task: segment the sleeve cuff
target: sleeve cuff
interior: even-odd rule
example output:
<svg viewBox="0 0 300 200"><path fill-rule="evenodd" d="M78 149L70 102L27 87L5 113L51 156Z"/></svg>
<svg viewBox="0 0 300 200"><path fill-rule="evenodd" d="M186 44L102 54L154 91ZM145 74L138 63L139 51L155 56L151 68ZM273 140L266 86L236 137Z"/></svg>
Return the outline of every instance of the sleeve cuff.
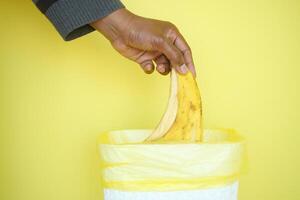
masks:
<svg viewBox="0 0 300 200"><path fill-rule="evenodd" d="M52 23L63 38L64 40L69 41L94 31L94 29L88 24L90 23L99 19L100 19L121 8L124 8L124 5L118 0L58 0L49 7L45 13L47 17Z"/></svg>

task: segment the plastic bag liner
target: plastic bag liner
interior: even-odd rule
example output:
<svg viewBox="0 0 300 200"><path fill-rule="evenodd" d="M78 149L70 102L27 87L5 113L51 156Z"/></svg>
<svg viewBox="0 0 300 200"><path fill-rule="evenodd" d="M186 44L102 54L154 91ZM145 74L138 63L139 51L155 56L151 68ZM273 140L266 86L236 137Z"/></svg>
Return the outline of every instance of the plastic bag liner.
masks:
<svg viewBox="0 0 300 200"><path fill-rule="evenodd" d="M139 198L131 196L130 192L136 192L135 195L142 195L140 199L152 199L150 198L160 199L160 195L155 195L161 192L172 192L176 195L172 196L166 196L165 199L178 198L178 192L183 192L187 195L190 190L198 191L195 198L199 199L203 194L218 188L226 192L230 194L228 198L224 197L225 193L218 194L220 199L236 199L237 182L243 166L243 162L245 158L245 151L243 138L233 130L221 129L215 130L204 130L203 143L166 143L162 144L148 143L144 143L144 140L151 134L152 130L128 130L107 132L102 134L99 139L99 148L101 161L102 181L102 185L107 194L106 199L114 200L121 199L126 199L127 194L129 199L139 199ZM153 196L146 198L146 192ZM219 191L213 191L215 195ZM211 197L209 199L219 200ZM118 195L123 197L113 197ZM194 199L190 197L187 199Z"/></svg>

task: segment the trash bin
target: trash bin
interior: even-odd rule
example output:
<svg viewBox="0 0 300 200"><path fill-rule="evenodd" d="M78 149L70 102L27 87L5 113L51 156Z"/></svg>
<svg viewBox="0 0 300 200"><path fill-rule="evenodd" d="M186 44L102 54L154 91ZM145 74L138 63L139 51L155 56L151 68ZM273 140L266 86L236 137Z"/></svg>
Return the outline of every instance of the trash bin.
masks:
<svg viewBox="0 0 300 200"><path fill-rule="evenodd" d="M241 170L244 158L244 142L241 136L232 130L220 129L216 130L204 130L203 143L166 143L162 144L148 143L142 143L151 133L151 130L125 130L108 132L101 134L99 141L99 149L101 162L102 180L102 185L104 192L104 200L193 200L236 200L238 191L238 180Z"/></svg>

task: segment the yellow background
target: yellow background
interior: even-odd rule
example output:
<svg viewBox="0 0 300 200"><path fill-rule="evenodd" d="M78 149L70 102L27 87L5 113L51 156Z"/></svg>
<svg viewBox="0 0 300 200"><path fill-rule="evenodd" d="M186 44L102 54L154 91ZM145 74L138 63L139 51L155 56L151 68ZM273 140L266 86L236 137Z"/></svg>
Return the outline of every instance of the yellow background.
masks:
<svg viewBox="0 0 300 200"><path fill-rule="evenodd" d="M168 96L169 78L157 75L145 75L136 64L118 55L101 35L95 32L72 42L67 43L62 40L48 21L38 11L30 1L1 1L0 12L0 81L1 87L0 184L0 200L101 200L99 186L99 164L96 146L96 139L100 132L113 129L144 128L153 128L164 111ZM300 1L294 0L189 0L155 0L149 1L131 0L124 2L130 10L140 15L171 21L177 25L184 35L192 48L198 73L198 81L201 86L204 104L205 127L234 127L247 138L250 164L248 174L241 178L240 200L299 200L300 192L299 183L300 155L299 117L300 54Z"/></svg>

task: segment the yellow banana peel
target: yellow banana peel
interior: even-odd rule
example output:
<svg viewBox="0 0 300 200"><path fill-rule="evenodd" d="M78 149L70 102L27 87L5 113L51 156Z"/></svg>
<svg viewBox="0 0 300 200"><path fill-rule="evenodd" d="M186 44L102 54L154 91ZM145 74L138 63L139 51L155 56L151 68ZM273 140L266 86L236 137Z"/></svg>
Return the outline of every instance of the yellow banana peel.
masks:
<svg viewBox="0 0 300 200"><path fill-rule="evenodd" d="M166 111L158 125L152 133L146 140L146 142L176 142L180 141L191 142L201 142L202 138L203 131L202 122L202 109L200 93L197 84L196 80L190 72L184 75L179 74L172 68L171 74L171 78L170 95Z"/></svg>

